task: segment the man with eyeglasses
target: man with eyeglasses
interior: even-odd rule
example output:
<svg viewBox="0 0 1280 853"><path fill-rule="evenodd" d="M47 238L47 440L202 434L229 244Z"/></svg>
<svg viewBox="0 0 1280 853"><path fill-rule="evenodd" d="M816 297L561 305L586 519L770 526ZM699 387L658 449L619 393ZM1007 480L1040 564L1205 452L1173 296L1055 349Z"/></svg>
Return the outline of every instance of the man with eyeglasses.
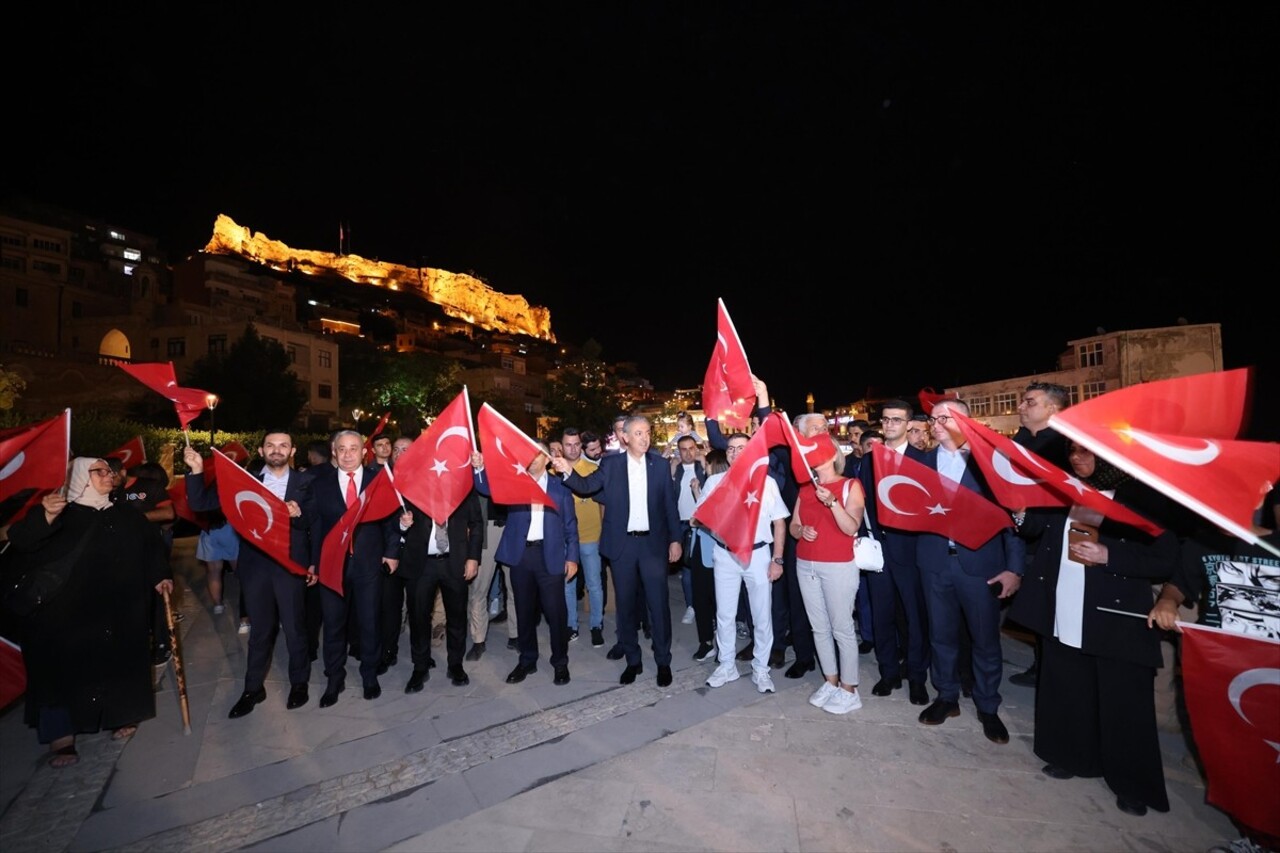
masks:
<svg viewBox="0 0 1280 853"><path fill-rule="evenodd" d="M902 666L897 614L900 605L905 619L906 649L905 660L910 702L915 705L927 705L929 701L926 683L930 662L927 610L920 572L915 556L917 533L880 527L876 511L873 463L860 465L859 476L866 495L866 517L870 526L881 540L886 565L882 572L865 574L870 597L873 622L872 632L880 678L871 691L874 696L886 697L902 686ZM925 454L911 445L907 437L907 425L914 412L911 404L901 399L891 399L882 405L880 421L884 447L922 462Z"/></svg>
<svg viewBox="0 0 1280 853"><path fill-rule="evenodd" d="M1070 471L1066 438L1049 425L1051 415L1069 406L1069 390L1063 386L1055 383L1034 381L1028 384L1017 406L1018 415L1021 425L1013 440L1064 471ZM1033 663L1027 670L1010 676L1008 681L1016 686L1032 687L1036 685L1040 655L1040 648L1038 640L1034 646L1035 654ZM1034 544L1029 543L1027 550L1028 564L1035 551ZM1026 508L1015 514L1015 521L1025 518Z"/></svg>

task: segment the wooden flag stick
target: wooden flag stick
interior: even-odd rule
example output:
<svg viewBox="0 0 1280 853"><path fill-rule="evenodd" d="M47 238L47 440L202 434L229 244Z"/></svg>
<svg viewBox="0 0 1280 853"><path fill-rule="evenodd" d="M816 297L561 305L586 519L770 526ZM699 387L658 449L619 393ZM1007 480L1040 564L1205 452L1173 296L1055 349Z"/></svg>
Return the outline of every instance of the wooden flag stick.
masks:
<svg viewBox="0 0 1280 853"><path fill-rule="evenodd" d="M169 592L164 591L164 598L167 622L171 641L172 659L176 683L178 688L185 735L191 733L189 705L181 653L179 637Z"/></svg>

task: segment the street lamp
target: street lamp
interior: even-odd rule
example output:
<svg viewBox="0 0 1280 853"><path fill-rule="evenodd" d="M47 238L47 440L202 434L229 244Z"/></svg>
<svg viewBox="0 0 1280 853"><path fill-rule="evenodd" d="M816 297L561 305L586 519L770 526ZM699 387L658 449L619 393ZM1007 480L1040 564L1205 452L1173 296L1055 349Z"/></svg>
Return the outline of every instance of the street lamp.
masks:
<svg viewBox="0 0 1280 853"><path fill-rule="evenodd" d="M210 444L211 450L216 444L215 438L216 430L214 416L214 411L221 399L215 394L210 393L206 395L205 401L210 413Z"/></svg>

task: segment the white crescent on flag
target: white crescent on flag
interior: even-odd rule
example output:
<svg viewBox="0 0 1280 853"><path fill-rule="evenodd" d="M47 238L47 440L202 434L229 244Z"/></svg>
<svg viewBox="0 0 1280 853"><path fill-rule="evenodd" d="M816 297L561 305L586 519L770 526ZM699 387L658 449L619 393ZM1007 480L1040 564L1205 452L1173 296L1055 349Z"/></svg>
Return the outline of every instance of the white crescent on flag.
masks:
<svg viewBox="0 0 1280 853"><path fill-rule="evenodd" d="M1209 464L1218 457L1220 450L1216 443L1207 439L1200 439L1204 447L1196 448L1180 447L1166 442L1140 430L1132 428L1115 429L1117 434L1130 439L1134 442L1169 460L1189 465L1201 466Z"/></svg>
<svg viewBox="0 0 1280 853"><path fill-rule="evenodd" d="M1280 686L1280 669L1268 668L1255 668L1240 673L1231 681L1228 687L1228 700L1240 718L1251 725L1256 725L1248 719L1241 707L1241 700L1245 692L1252 687L1261 686ZM1280 749L1280 745L1272 743L1273 747Z"/></svg>
<svg viewBox="0 0 1280 853"><path fill-rule="evenodd" d="M894 486L907 484L923 492L927 496L932 497L926 488L913 478L903 475L889 475L880 480L877 487L877 496L880 501L893 512L902 515L914 515L918 513L901 510L893 503L890 493Z"/></svg>
<svg viewBox="0 0 1280 853"><path fill-rule="evenodd" d="M461 426L455 426L447 429L438 437L435 448L439 449L444 440L452 436L458 436L468 440L469 436L467 429Z"/></svg>
<svg viewBox="0 0 1280 853"><path fill-rule="evenodd" d="M134 454L132 449L128 448L124 448L121 452L121 464L123 468L128 469L130 467L130 462Z"/></svg>
<svg viewBox="0 0 1280 853"><path fill-rule="evenodd" d="M0 480L4 480L18 471L22 466L25 460L25 451L20 451L2 468L0 468Z"/></svg>
<svg viewBox="0 0 1280 853"><path fill-rule="evenodd" d="M1014 470L1008 457L999 450L993 450L991 456L992 467L1002 479L1012 484L1022 486L1033 485L1040 481L1023 476Z"/></svg>
<svg viewBox="0 0 1280 853"><path fill-rule="evenodd" d="M236 511L242 514L241 505L246 502L250 502L260 506L266 516L266 525L262 532L264 534L270 530L274 522L272 508L261 495L248 490L243 490L236 493L235 502ZM253 530L253 535L257 538L262 538L257 530Z"/></svg>

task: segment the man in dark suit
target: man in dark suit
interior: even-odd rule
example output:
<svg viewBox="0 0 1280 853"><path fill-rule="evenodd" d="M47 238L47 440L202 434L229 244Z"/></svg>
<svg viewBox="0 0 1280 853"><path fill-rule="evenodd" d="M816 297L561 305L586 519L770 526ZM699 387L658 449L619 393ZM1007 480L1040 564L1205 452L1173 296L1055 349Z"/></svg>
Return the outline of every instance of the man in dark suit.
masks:
<svg viewBox="0 0 1280 853"><path fill-rule="evenodd" d="M668 585L668 566L681 559L680 522L669 463L659 453L650 450L651 424L644 416L628 416L623 428L624 453L605 455L598 469L585 477L575 472L563 457L553 460L556 472L565 477L565 484L578 495L593 495L606 506L600 543L600 553L610 561L616 593L619 641L627 661L619 683L630 684L643 669L637 635L640 617L636 590L642 590L651 621L652 646L658 671L657 684L665 687L671 683L671 626ZM644 501L632 501L632 495L644 495Z"/></svg>
<svg viewBox="0 0 1280 853"><path fill-rule="evenodd" d="M473 489L446 521L443 529L413 503L406 503L413 523L404 534L399 566L390 580L398 579L405 583L408 601L408 619L413 670L405 689L406 693L420 692L428 678L431 659L432 616L437 590L441 595L445 613L447 673L453 685L462 686L470 682L462 666L467 634L469 584L477 575L484 542L484 519L479 497ZM393 600L393 613L383 612L383 619L393 618L398 628L400 601Z"/></svg>
<svg viewBox="0 0 1280 853"><path fill-rule="evenodd" d="M550 659L556 685L569 684L567 603L564 590L566 582L575 576L580 558L576 511L572 494L558 478L548 476L547 465L550 455L546 445L539 443L542 453L527 466L527 473L555 503L554 507L537 504L513 504L507 506L507 516L495 557L497 562L510 567L511 586L521 629L518 637L519 657L517 665L507 677L507 683L519 683L535 671L539 653L535 627L539 607L548 626L550 645ZM491 496L483 467L483 455L473 453L476 489L484 496Z"/></svg>
<svg viewBox="0 0 1280 853"><path fill-rule="evenodd" d="M248 641L244 691L229 713L230 719L245 716L266 698L264 682L269 668L277 623L283 632L289 659L290 691L286 708L297 709L309 701L310 658L306 639L304 595L306 588L316 582L314 569L318 562L322 538L311 492L309 476L292 470L290 466L295 450L289 432L268 431L258 451L265 464L258 477L271 492L285 502L290 514L290 557L299 565L313 570L306 579L284 568L249 540L242 537L236 573L241 584L246 613L254 627ZM189 505L196 511L217 510L220 505L216 489L206 488L203 476L204 459L188 444L183 455L189 471L185 479Z"/></svg>
<svg viewBox="0 0 1280 853"><path fill-rule="evenodd" d="M921 533L917 535L917 556L927 601L932 662L931 676L939 695L918 717L922 725L940 725L949 717L959 716L960 673L958 661L961 634L967 624L972 641L973 698L985 737L1000 745L1009 741L1008 731L998 716L1003 662L1000 635L1001 604L1018 590L1024 568L1025 545L1010 525L974 550L939 534ZM945 400L934 404L930 424L937 446L925 454L924 463L945 478L992 499L982 473L965 446L960 445L946 426L953 410L968 415L968 406L959 400Z"/></svg>
<svg viewBox="0 0 1280 853"><path fill-rule="evenodd" d="M380 614L383 565L389 572L397 569L400 547L399 512L382 519L370 519L358 526L354 534L353 553L346 556L343 576L345 597L326 587L321 590L323 629L323 653L327 686L320 700L320 707L332 706L345 688L348 615L353 615L360 648L360 667L365 699L372 700L382 695L376 672L381 659ZM349 506L380 472L379 467L362 465L363 441L359 433L343 429L334 435L333 446L336 467L331 470L320 467L312 480L312 488L320 524L321 541L343 516Z"/></svg>

